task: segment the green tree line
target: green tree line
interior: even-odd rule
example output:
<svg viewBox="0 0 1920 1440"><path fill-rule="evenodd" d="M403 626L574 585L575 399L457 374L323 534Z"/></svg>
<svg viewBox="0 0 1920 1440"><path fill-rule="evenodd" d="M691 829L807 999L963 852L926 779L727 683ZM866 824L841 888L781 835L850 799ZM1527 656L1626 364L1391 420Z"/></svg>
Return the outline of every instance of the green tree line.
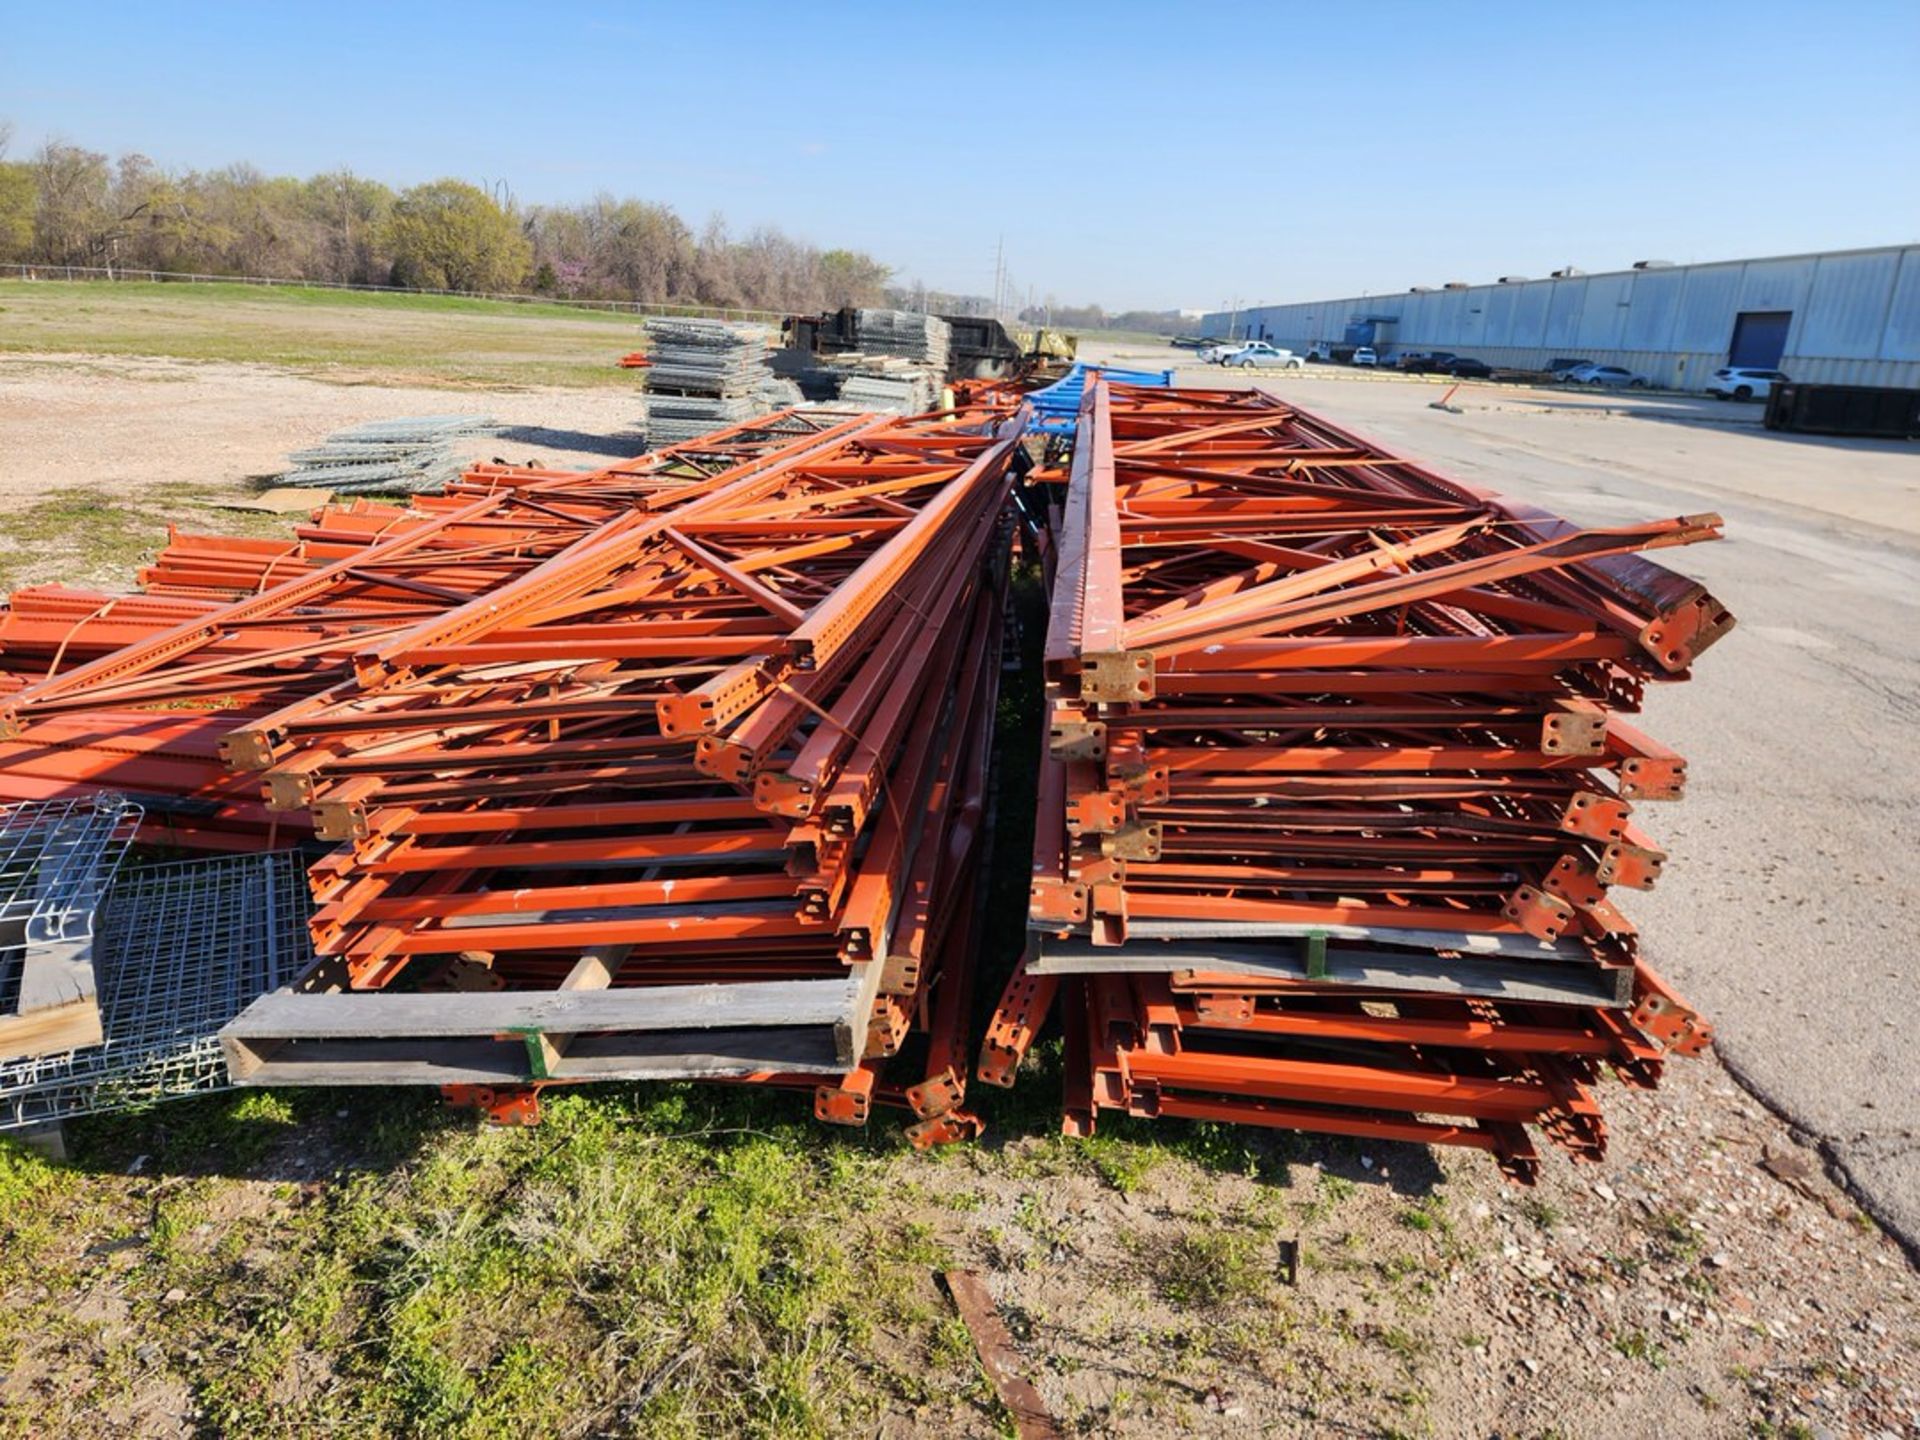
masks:
<svg viewBox="0 0 1920 1440"><path fill-rule="evenodd" d="M0 125L0 261L495 292L521 291L565 297L800 311L883 303L890 268L858 250L821 248L766 226L736 237L718 217L696 232L667 204L603 194L581 205L524 206L459 179L441 179L398 191L343 169L306 178L270 176L244 163L210 171L169 171L140 154L109 156L55 140L25 158L8 157L6 128Z"/></svg>

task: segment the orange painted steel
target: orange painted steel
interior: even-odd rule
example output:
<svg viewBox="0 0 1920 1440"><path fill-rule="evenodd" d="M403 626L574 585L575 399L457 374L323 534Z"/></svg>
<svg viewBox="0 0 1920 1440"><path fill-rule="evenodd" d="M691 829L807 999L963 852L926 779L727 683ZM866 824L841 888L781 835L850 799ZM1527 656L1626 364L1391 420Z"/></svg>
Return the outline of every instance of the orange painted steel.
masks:
<svg viewBox="0 0 1920 1440"><path fill-rule="evenodd" d="M175 533L131 598L37 587L0 614L1 789L133 788L162 798L152 836L233 849L306 833L336 847L311 867L317 968L302 989L309 1001L352 990L450 997L446 1015L473 1013L473 994L643 988L713 997L724 1029L724 989L848 978L845 1070L835 1078L701 1058L691 1074L807 1086L823 1119L856 1124L878 1103L910 1110L915 1144L978 1133L964 1102L976 865L997 692L1013 487L1025 414L993 408L902 418L787 411L701 442L585 475L479 466L446 496L324 507L288 541L234 541ZM247 1032L249 1066L289 1053L302 1080L324 1072L342 1037L326 1022L310 1033ZM456 1070L425 1036L357 1049L418 1078ZM528 1033L526 1085L565 1081L565 1041ZM510 1072L496 1085L462 1078L457 1093L533 1116Z"/></svg>
<svg viewBox="0 0 1920 1440"><path fill-rule="evenodd" d="M1666 856L1636 811L1684 793L1687 762L1632 725L1646 684L1679 680L1733 620L1709 594L1644 553L1717 537L1712 515L1593 530L1443 478L1257 391L1134 390L1100 381L1088 387L1069 464L1029 475L1017 397L1004 387L965 387L961 409L905 419L793 410L593 473L477 465L444 495L324 506L282 541L173 533L132 596L30 586L0 611L0 800L132 790L147 808L143 839L210 850L312 842L316 967L301 994L472 1015L476 993L559 1017L465 1032L455 1064L420 1038L286 1035L294 1083L325 1083L340 1053L415 1084L445 1073L459 1094L521 1124L537 1116L536 1087L615 1073L683 1073L591 1017L711 1003L719 1039L683 1048L689 1075L806 1090L826 1123L863 1124L877 1106L908 1110L915 1145L975 1136L963 1060L988 887L989 788L1012 529L1024 524L1052 585L1026 951L983 1036L978 1078L1006 1085L1056 1006L1067 1038L1065 1127L1084 1134L1102 1109L1482 1149L1522 1181L1538 1170L1533 1131L1588 1159L1606 1143L1592 1086L1603 1070L1650 1087L1668 1054L1698 1053L1712 1032L1648 965L1611 891L1665 884ZM727 997L799 984L845 996L830 1055L726 1029ZM269 1064L279 1040L254 1030L248 1064Z"/></svg>
<svg viewBox="0 0 1920 1440"><path fill-rule="evenodd" d="M743 466L806 453L872 423L848 412L778 412L686 445L584 473L478 465L444 495L415 497L405 507L365 500L324 507L288 541L175 534L140 579L146 593L122 597L43 585L15 593L0 616L0 798L25 799L88 789L138 791L146 800L145 838L201 848L228 849L280 843L311 828L305 815L272 813L259 797L257 783L220 763L254 724L346 681L358 650L505 587L609 526L633 524L709 492ZM167 719L166 744L154 741L154 716Z"/></svg>
<svg viewBox="0 0 1920 1440"><path fill-rule="evenodd" d="M1261 392L1137 389L1096 382L1084 398L1069 465L1035 476L1053 491L1051 601L1045 656L1048 719L1029 896L1033 944L988 1027L980 1077L1006 1085L1058 994L1069 1039L1069 1129L1087 1130L1102 1107L1489 1149L1517 1179L1534 1173L1521 1126L1533 1125L1582 1158L1599 1154L1605 1134L1587 1086L1601 1063L1650 1084L1662 1049L1699 1050L1708 1030L1640 960L1636 933L1607 891L1656 884L1665 856L1628 818L1637 802L1680 798L1686 762L1628 723L1647 683L1679 679L1733 620L1702 587L1643 558L1646 551L1718 538L1716 515L1584 530L1535 507L1447 480ZM1489 962L1536 993L1516 1009L1487 978Z"/></svg>

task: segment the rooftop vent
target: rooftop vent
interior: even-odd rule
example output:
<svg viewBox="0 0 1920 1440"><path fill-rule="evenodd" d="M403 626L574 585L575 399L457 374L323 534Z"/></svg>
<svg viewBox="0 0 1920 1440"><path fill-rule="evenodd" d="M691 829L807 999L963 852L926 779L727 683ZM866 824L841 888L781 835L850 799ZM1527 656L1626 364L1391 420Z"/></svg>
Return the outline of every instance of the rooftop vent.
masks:
<svg viewBox="0 0 1920 1440"><path fill-rule="evenodd" d="M1527 283L1530 277L1520 275L1508 275L1499 277L1498 283L1505 285Z"/></svg>
<svg viewBox="0 0 1920 1440"><path fill-rule="evenodd" d="M1434 293L1435 287L1429 286L1417 285L1409 288L1409 293L1414 293L1418 294L1427 293Z"/></svg>
<svg viewBox="0 0 1920 1440"><path fill-rule="evenodd" d="M1569 265L1551 272L1552 278L1569 278L1581 276L1588 273L1577 267Z"/></svg>
<svg viewBox="0 0 1920 1440"><path fill-rule="evenodd" d="M1444 283L1443 289L1450 291L1471 289L1470 283L1463 281L1451 281Z"/></svg>
<svg viewBox="0 0 1920 1440"><path fill-rule="evenodd" d="M1645 259L1634 262L1633 269L1638 270L1647 270L1673 268L1675 262L1659 259Z"/></svg>

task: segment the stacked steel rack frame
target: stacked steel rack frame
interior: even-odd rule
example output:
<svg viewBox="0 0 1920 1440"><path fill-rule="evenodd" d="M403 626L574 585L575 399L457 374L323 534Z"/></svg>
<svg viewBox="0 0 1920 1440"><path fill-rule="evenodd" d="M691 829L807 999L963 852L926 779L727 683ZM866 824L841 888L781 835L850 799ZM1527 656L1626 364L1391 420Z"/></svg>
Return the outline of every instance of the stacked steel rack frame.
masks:
<svg viewBox="0 0 1920 1440"><path fill-rule="evenodd" d="M744 464L708 493L605 533L491 594L359 652L350 684L299 701L227 735L229 759L262 770L272 804L309 809L319 835L347 844L314 868L316 947L328 963L297 992L266 997L226 1030L236 1076L251 1083L428 1081L470 1085L656 1075L847 1074L897 1048L919 1011L918 955L966 857L945 842L978 797L975 771L955 783L955 764L979 753L1000 600L994 583L1019 422L945 416L912 421L870 420L803 453Z"/></svg>
<svg viewBox="0 0 1920 1440"><path fill-rule="evenodd" d="M1528 1126L1586 1157L1605 1143L1590 1084L1603 1067L1650 1086L1667 1052L1702 1049L1710 1032L1648 966L1609 889L1654 885L1665 859L1633 808L1682 793L1686 763L1630 725L1646 682L1678 679L1732 620L1710 595L1639 553L1716 537L1712 515L1597 531L1442 478L1259 392L1129 387L1089 374L1071 436L1071 464L1020 487L1033 412L1010 390L971 386L958 410L905 418L795 409L592 473L480 465L441 495L326 506L285 541L174 534L131 596L34 586L0 610L0 801L113 809L117 833L289 867L286 845L309 845L310 964L295 977L206 961L207 991L136 947L112 963L105 1048L0 1078L19 1118L205 1086L210 1048L174 1042L219 1012L233 1082L441 1084L521 1119L537 1086L605 1078L691 1077L809 1089L823 1121L861 1124L878 1104L910 1110L916 1144L974 1135L963 1057L986 899L990 776L1012 525L1051 503L1045 729L1029 898L1030 942L986 1033L978 1074L1003 1085L1058 1000L1067 1037L1070 1131L1109 1109L1478 1147L1523 1179L1537 1166ZM171 896L213 894L203 887L180 868Z"/></svg>
<svg viewBox="0 0 1920 1440"><path fill-rule="evenodd" d="M425 1081L494 1092L517 1082L674 1074L819 1085L824 1119L862 1121L870 1098L909 1104L926 1139L970 1133L964 1092L965 920L997 680L1008 507L1024 417L999 409L901 420L820 410L785 412L591 475L479 466L444 496L325 508L288 543L175 535L131 598L43 588L19 594L0 621L2 792L140 784L164 819L146 834L232 851L313 835L341 846L311 869L317 965L224 1027L230 1071L241 1083ZM926 1060L912 1075L878 1071L906 1045Z"/></svg>
<svg viewBox="0 0 1920 1440"><path fill-rule="evenodd" d="M1537 1162L1524 1126L1535 1125L1578 1156L1598 1155L1605 1133L1588 1087L1600 1065L1651 1085L1664 1049L1699 1050L1708 1031L1647 966L1609 887L1653 885L1665 857L1631 819L1636 802L1679 798L1685 762L1628 724L1647 681L1685 678L1693 658L1733 623L1712 596L1636 552L1717 537L1718 517L1696 516L1600 531L1443 479L1260 392L1121 388L1096 379L1083 398L1070 469L1060 480L1046 662L1048 714L1029 908L1035 942L1004 994L981 1055L981 1077L1005 1084L1059 991L1069 1056L1068 1129L1086 1132L1101 1108L1476 1146L1525 1179Z"/></svg>
<svg viewBox="0 0 1920 1440"><path fill-rule="evenodd" d="M574 1079L694 1075L817 1085L822 1117L860 1122L872 1100L898 1100L916 1112L919 1140L970 1134L960 1055L971 949L962 944L995 697L1008 506L1024 417L996 409L907 420L799 410L591 475L480 467L449 493L399 506L327 507L293 541L245 543L180 535L143 575L148 594L124 599L46 588L16 596L0 627L12 688L0 700L8 744L0 787L87 789L139 783L164 819L149 835L241 850L310 835L341 845L311 869L317 965L225 1026L228 1065L239 1083L438 1083L490 1089ZM915 1031L926 1031L924 1068L878 1075Z"/></svg>
<svg viewBox="0 0 1920 1440"><path fill-rule="evenodd" d="M637 524L658 507L694 497L732 468L753 458L806 449L859 423L844 411L781 411L685 446L587 473L479 466L443 495L414 497L406 507L365 501L325 507L289 541L175 534L155 562L139 573L144 594L121 597L44 585L16 593L0 616L0 801L130 793L145 803L144 839L195 849L275 848L301 840L309 828L302 814L273 812L260 801L257 781L222 764L221 742L235 728L344 681L355 650L520 578L611 524Z"/></svg>

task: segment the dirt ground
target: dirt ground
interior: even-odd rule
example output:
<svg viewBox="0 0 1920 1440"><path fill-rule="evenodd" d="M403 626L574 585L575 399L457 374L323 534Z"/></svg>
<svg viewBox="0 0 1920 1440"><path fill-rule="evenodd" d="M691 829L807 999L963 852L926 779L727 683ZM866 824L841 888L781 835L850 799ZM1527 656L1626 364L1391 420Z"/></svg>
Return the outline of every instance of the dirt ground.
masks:
<svg viewBox="0 0 1920 1440"><path fill-rule="evenodd" d="M898 1147L876 1160L862 1224L929 1229L948 1262L982 1269L1046 1398L1070 1433L1126 1435L1885 1436L1920 1435L1920 1290L1907 1254L1835 1182L1824 1134L1796 1132L1710 1059L1675 1064L1658 1095L1604 1087L1614 1146L1604 1165L1576 1168L1554 1156L1533 1191L1509 1188L1480 1157L1174 1126L1109 1126L1110 1143L1075 1146L989 1108L990 1143L930 1158ZM266 1303L274 1286L300 1283L252 1251L345 1184L360 1127L346 1099L339 1119L302 1130L299 1153L197 1179L207 1253L243 1257L206 1270L147 1261L141 1220L162 1187L189 1182L134 1166L118 1129L84 1150L72 1225L43 1238L44 1279L11 1274L0 1298L0 1433L208 1434L207 1359L166 1320L172 1307ZM62 491L102 491L161 507L175 487L241 492L293 450L349 423L407 414L484 409L516 428L479 453L582 467L637 451L635 398L621 389L464 390L312 378L253 363L0 354L0 529ZM882 1376L920 1366L942 1382L909 1402L883 1383L877 1434L994 1434L1001 1423L961 1360L874 1353L864 1364ZM0 1151L0 1198L37 1202L31 1162ZM335 1392L329 1353L315 1345L288 1362L322 1377L307 1399ZM490 1134L445 1138L497 1158L530 1138ZM1298 1277L1288 1284L1277 1264L1281 1240L1300 1242ZM891 1282L922 1286L929 1267L916 1250ZM298 1407L266 1431L300 1434ZM380 1345L377 1314L359 1345Z"/></svg>
<svg viewBox="0 0 1920 1440"><path fill-rule="evenodd" d="M237 490L284 469L288 452L320 442L331 432L370 421L426 414L487 413L509 427L502 435L472 442L469 457L587 468L641 452L639 382L621 390L544 387L480 390L321 380L262 365L163 358L0 353L0 514L68 489L100 486L122 495L188 485Z"/></svg>

